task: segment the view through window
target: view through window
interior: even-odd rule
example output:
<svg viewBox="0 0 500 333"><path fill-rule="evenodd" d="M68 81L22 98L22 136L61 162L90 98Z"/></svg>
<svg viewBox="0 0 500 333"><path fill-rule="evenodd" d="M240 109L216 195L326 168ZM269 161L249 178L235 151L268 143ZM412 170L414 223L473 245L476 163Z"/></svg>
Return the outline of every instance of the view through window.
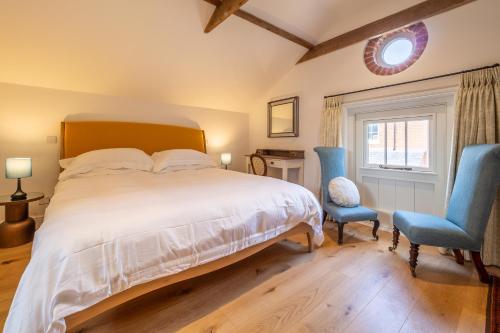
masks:
<svg viewBox="0 0 500 333"><path fill-rule="evenodd" d="M424 170L428 170L431 168L430 153L430 129L432 117L418 117L420 118L397 119L374 121L367 122L365 127L366 137L365 145L367 152L365 155L365 165L370 166L400 167Z"/></svg>

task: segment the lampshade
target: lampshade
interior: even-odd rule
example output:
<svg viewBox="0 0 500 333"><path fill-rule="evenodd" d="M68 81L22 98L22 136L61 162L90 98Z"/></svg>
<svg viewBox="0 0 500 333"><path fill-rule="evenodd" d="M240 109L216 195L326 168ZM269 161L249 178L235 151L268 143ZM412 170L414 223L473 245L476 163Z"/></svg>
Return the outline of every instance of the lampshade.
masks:
<svg viewBox="0 0 500 333"><path fill-rule="evenodd" d="M32 163L31 158L7 158L5 166L5 177L9 179L24 178L32 176Z"/></svg>
<svg viewBox="0 0 500 333"><path fill-rule="evenodd" d="M231 164L232 158L231 153L222 153L221 156L221 164L223 165L227 165Z"/></svg>

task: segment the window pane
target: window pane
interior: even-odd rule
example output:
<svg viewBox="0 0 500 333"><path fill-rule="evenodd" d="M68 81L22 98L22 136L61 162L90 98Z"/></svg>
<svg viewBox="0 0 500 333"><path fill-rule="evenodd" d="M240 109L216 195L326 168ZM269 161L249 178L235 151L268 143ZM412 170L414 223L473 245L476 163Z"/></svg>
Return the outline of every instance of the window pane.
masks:
<svg viewBox="0 0 500 333"><path fill-rule="evenodd" d="M401 166L405 166L405 121L399 122L387 122L387 165Z"/></svg>
<svg viewBox="0 0 500 333"><path fill-rule="evenodd" d="M385 163L384 158L385 130L384 123L373 123L367 125L368 149L368 164L377 164L377 165Z"/></svg>
<svg viewBox="0 0 500 333"><path fill-rule="evenodd" d="M367 127L368 133L368 142L376 144L379 143L379 134L378 125L380 124L368 124L368 129Z"/></svg>
<svg viewBox="0 0 500 333"><path fill-rule="evenodd" d="M408 138L408 166L418 167L425 168L429 168L429 119L425 120L415 120L407 122Z"/></svg>
<svg viewBox="0 0 500 333"><path fill-rule="evenodd" d="M401 64L407 60L411 56L414 51L414 43L411 39L406 37L398 38L391 41L383 48L382 53L382 59L387 65L393 66Z"/></svg>

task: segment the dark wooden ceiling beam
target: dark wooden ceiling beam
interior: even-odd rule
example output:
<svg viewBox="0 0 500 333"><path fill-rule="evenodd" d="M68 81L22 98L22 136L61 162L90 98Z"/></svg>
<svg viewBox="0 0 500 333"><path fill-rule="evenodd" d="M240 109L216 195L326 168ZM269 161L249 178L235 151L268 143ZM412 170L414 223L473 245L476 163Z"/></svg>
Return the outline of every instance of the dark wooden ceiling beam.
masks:
<svg viewBox="0 0 500 333"><path fill-rule="evenodd" d="M211 31L220 24L226 19L234 13L240 9L240 7L244 5L248 0L222 0L216 7L204 31L207 33Z"/></svg>
<svg viewBox="0 0 500 333"><path fill-rule="evenodd" d="M239 17L262 28L304 47L310 49L315 46L311 43L287 31L276 26L253 15L245 11L239 9L232 14ZM219 6L222 2L219 0L203 0L215 6Z"/></svg>
<svg viewBox="0 0 500 333"><path fill-rule="evenodd" d="M315 46L307 52L304 55L297 63L300 63L335 51L393 30L425 19L445 12L477 0L428 0L386 17L378 20L356 29L330 39Z"/></svg>

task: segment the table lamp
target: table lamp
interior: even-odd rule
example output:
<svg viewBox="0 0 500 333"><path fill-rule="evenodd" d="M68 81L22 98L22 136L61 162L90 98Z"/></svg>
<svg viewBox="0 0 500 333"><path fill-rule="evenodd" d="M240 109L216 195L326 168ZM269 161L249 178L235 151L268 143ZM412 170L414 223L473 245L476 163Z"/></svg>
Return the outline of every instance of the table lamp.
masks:
<svg viewBox="0 0 500 333"><path fill-rule="evenodd" d="M230 165L232 161L232 158L231 153L222 153L221 156L221 164L224 165L226 170L227 170L229 164Z"/></svg>
<svg viewBox="0 0 500 333"><path fill-rule="evenodd" d="M17 188L16 192L11 195L11 200L21 200L26 199L27 195L21 188L21 178L32 177L32 163L31 158L7 158L5 165L5 177L8 179L17 179Z"/></svg>

